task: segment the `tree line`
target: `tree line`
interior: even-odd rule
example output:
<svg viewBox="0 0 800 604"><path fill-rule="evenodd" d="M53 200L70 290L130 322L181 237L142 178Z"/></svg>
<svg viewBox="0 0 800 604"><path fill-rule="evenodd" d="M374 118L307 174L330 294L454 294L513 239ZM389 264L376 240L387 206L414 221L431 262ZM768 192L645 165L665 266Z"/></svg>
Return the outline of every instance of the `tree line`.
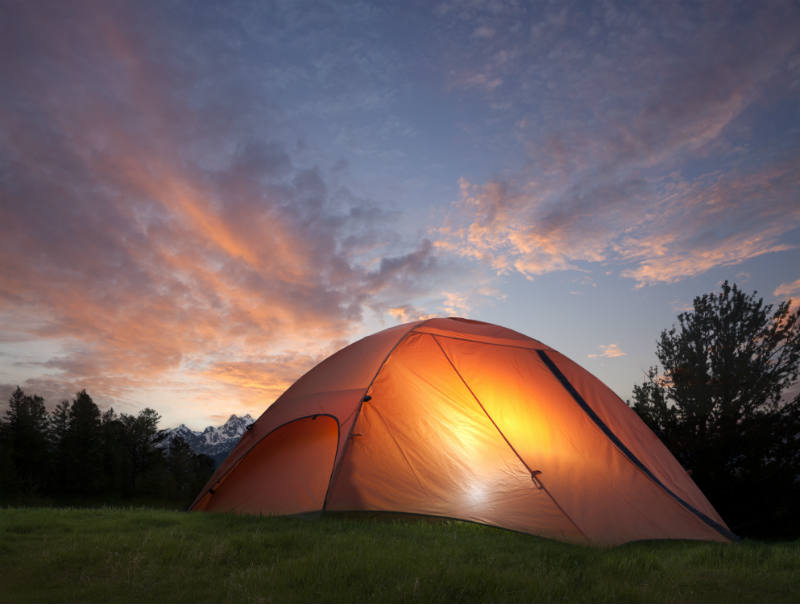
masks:
<svg viewBox="0 0 800 604"><path fill-rule="evenodd" d="M10 396L7 410L0 422L0 504L78 504L134 502L181 507L187 506L213 473L215 463L209 456L195 454L183 439L175 436L166 447L158 447L165 434L158 428L159 414L149 407L136 415L118 414L111 408L103 413L84 389L71 400L63 400L49 413L41 396L27 394L18 386Z"/></svg>

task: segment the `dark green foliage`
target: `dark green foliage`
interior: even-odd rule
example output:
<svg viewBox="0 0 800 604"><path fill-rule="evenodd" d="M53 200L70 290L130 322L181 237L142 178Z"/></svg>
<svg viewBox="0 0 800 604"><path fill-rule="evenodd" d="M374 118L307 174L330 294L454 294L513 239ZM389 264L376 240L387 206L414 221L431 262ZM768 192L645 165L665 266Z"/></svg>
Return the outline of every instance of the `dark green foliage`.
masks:
<svg viewBox="0 0 800 604"><path fill-rule="evenodd" d="M786 395L797 383L800 366L800 309L792 311L789 301L774 307L753 294L749 295L725 281L719 293L695 297L693 311L679 314L678 325L662 332L655 351L663 370L651 368L646 382L634 387L633 408L676 456L733 530L739 534L760 537L800 537L800 394Z"/></svg>
<svg viewBox="0 0 800 604"><path fill-rule="evenodd" d="M364 514L332 515L311 518L236 516L231 514L185 513L160 510L103 508L97 509L8 509L0 511L0 602L800 602L800 542L767 544L747 540L733 544L680 541L642 542L611 548L572 545L466 522Z"/></svg>
<svg viewBox="0 0 800 604"><path fill-rule="evenodd" d="M25 395L18 387L11 397L5 419L0 420L0 503L34 503L38 502L85 503L143 501L183 507L187 506L213 472L214 464L207 456L195 454L185 446L176 445L176 453L156 447L162 436L158 429L159 415L152 409L143 409L138 415L116 414L112 408L103 413L84 389L71 401L62 401L48 416L42 397Z"/></svg>

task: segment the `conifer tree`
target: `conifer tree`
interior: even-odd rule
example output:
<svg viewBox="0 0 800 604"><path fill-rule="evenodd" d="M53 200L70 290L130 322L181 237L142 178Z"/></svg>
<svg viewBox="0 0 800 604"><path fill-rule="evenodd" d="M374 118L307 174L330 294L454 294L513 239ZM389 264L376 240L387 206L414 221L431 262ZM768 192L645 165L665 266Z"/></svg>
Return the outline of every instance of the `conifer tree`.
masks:
<svg viewBox="0 0 800 604"><path fill-rule="evenodd" d="M4 420L0 425L0 437L2 453L2 485L6 494L31 495L41 494L46 487L47 471L46 461L47 457L47 415L43 398L36 395L30 396L25 394L21 387L17 387L10 397Z"/></svg>
<svg viewBox="0 0 800 604"><path fill-rule="evenodd" d="M70 406L68 427L64 439L66 491L82 496L92 496L98 493L102 484L102 451L101 414L99 408L84 389L77 393Z"/></svg>

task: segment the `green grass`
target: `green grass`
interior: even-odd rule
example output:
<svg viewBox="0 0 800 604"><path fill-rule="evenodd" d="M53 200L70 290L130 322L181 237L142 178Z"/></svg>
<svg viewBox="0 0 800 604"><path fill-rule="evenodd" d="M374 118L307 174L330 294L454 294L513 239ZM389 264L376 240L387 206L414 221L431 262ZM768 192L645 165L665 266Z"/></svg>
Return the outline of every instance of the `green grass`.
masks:
<svg viewBox="0 0 800 604"><path fill-rule="evenodd" d="M143 509L103 508L95 509L0 509L0 602L208 602L311 602L390 602L605 601L800 602L800 542L768 543L745 541L730 545L688 542L641 542L608 549L570 545L469 523L369 515L332 515L319 518L267 518Z"/></svg>

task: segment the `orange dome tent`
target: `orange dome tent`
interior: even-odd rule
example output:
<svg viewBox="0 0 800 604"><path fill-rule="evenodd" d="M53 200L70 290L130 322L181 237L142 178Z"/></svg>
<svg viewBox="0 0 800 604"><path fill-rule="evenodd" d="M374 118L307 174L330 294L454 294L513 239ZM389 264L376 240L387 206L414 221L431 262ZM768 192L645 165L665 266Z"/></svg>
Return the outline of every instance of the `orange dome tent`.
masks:
<svg viewBox="0 0 800 604"><path fill-rule="evenodd" d="M190 507L195 510L230 510L247 513L290 514L326 510L378 510L457 518L568 541L614 544L643 539L693 539L727 541L735 537L667 448L609 388L576 363L540 342L504 327L458 318L437 318L393 327L359 340L327 358L295 382L247 431Z"/></svg>

